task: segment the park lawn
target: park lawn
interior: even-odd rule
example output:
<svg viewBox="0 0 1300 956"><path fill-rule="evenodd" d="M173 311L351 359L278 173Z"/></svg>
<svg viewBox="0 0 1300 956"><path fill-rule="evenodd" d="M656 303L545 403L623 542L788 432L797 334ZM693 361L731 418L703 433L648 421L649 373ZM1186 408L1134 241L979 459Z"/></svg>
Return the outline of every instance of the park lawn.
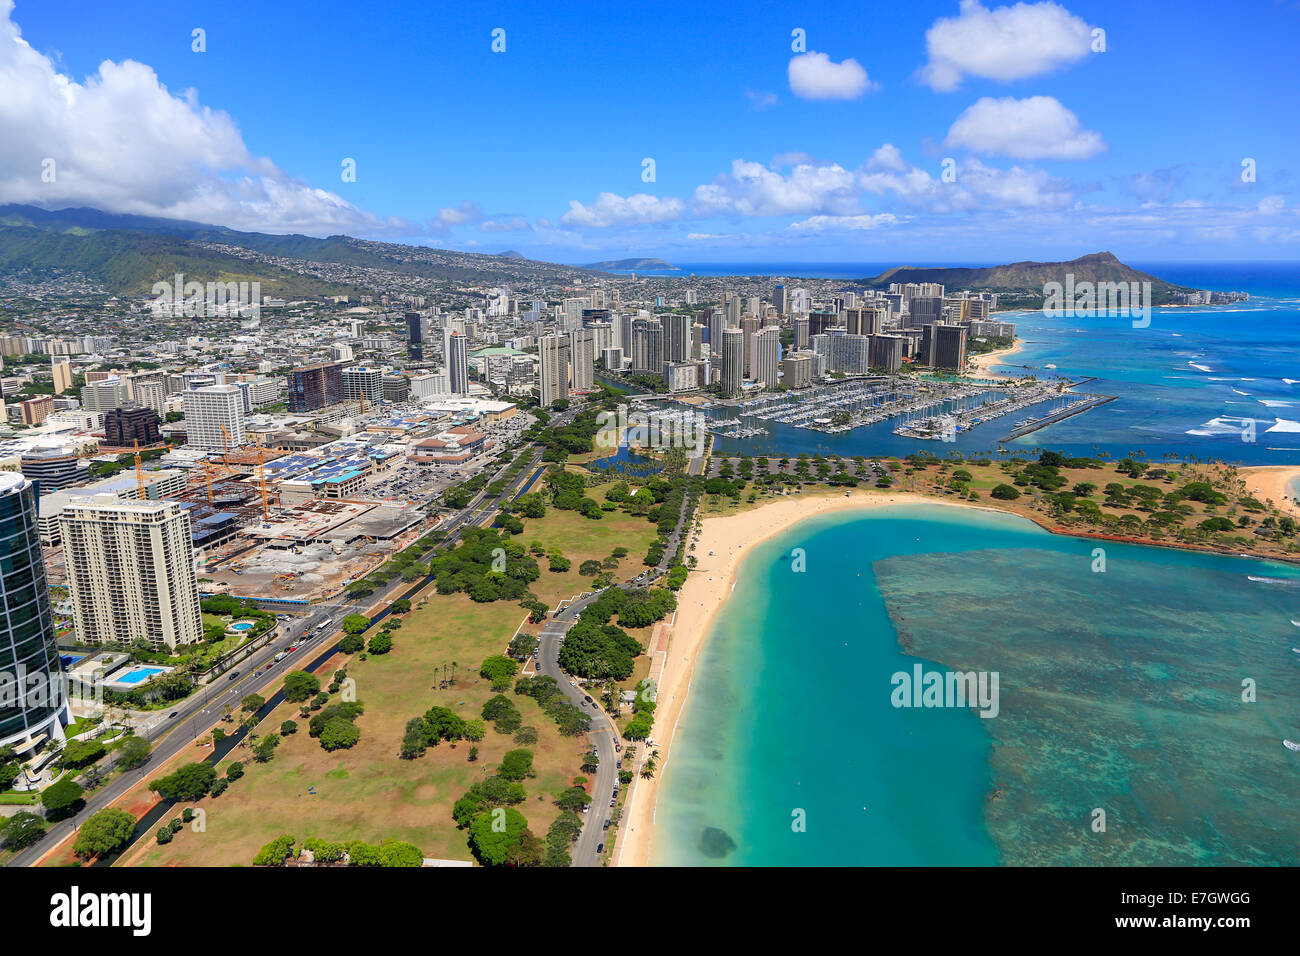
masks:
<svg viewBox="0 0 1300 956"><path fill-rule="evenodd" d="M308 720L298 716L299 703L283 703L256 729L259 734L277 732L282 720L295 719L299 732L284 738L272 761L259 765L243 747L222 762L221 773L233 758L245 764L245 775L220 796L195 803L206 811L206 832L180 831L169 845L156 845L151 835L123 859L127 865L247 865L263 845L280 835L375 842L390 838L411 842L432 858L471 859L465 833L455 826L450 810L472 783L493 774L505 752L519 746L489 726L476 763L467 762L470 742L442 743L410 762L397 756L405 723L435 705L447 706L465 719L477 719L493 690L476 672L484 658L503 652L526 614L513 602L474 603L465 594L440 595L430 587L417 596L387 655L353 658L346 668L367 711L355 721L363 736L355 748L327 753L308 734ZM539 539L547 549L559 548L572 563L569 572L549 572L546 557L538 558L542 576L530 588L549 606L591 587L591 579L577 573L582 560L607 558L616 546L629 548L616 575L625 578L641 568L641 558L657 533L646 517L606 512L598 522L551 506L543 519L525 519L525 532L513 539L525 545ZM552 798L571 784L588 744L586 737L565 738L532 699L507 691L528 724L538 729L539 741L532 746L536 776L524 782L530 796L518 807L540 839L558 813ZM346 657L339 656L316 673L324 688ZM438 690L439 678L455 664L456 685ZM649 638L650 628L628 631L644 644ZM603 502L603 486L587 492Z"/></svg>
<svg viewBox="0 0 1300 956"><path fill-rule="evenodd" d="M307 732L308 720L298 716L299 704L283 703L257 728L259 733L277 732L282 720L294 719L300 730L284 739L271 762L258 765L242 747L221 764L240 759L247 772L220 797L198 802L208 815L205 833L182 830L168 846L152 845L132 858L133 865L236 865L249 863L260 847L281 834L374 842L392 838L411 842L432 858L471 859L464 832L456 829L450 810L469 785L492 774L505 752L519 746L489 727L475 763L467 762L469 742L442 743L412 761L397 756L405 722L436 704L448 707L466 719L476 718L493 691L476 673L483 658L502 651L523 614L517 606L504 602L477 605L460 595L435 596L424 610L411 612L395 635L392 652L347 664L367 713L356 719L363 736L355 748L327 753ZM551 801L577 771L586 738L564 738L531 699L509 693L528 724L537 728L540 740L532 747L536 776L524 782L530 798L518 807L540 838L559 811ZM443 665L458 663L454 688L435 690ZM325 685L344 658L338 657L317 674Z"/></svg>

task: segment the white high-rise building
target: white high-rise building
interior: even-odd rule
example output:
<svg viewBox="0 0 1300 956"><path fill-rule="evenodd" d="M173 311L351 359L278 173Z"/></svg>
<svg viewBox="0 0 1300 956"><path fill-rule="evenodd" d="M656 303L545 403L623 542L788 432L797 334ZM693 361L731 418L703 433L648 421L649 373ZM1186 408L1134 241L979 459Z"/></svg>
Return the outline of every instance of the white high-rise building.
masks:
<svg viewBox="0 0 1300 956"><path fill-rule="evenodd" d="M728 328L723 333L721 351L721 384L724 397L733 397L741 393L744 374L744 332L738 328Z"/></svg>
<svg viewBox="0 0 1300 956"><path fill-rule="evenodd" d="M591 391L594 383L594 365L596 353L594 333L589 329L578 329L570 332L570 356L572 387L576 391Z"/></svg>
<svg viewBox="0 0 1300 956"><path fill-rule="evenodd" d="M448 338L447 369L449 376L452 394L465 395L469 394L468 357L468 341L464 334L458 333L452 333Z"/></svg>
<svg viewBox="0 0 1300 956"><path fill-rule="evenodd" d="M753 339L755 356L752 377L766 387L774 387L779 384L778 377L780 347L779 340L779 328L767 327L757 332Z"/></svg>
<svg viewBox="0 0 1300 956"><path fill-rule="evenodd" d="M570 341L568 335L551 335L538 338L539 358L539 403L542 408L550 407L557 399L568 399Z"/></svg>
<svg viewBox="0 0 1300 956"><path fill-rule="evenodd" d="M382 369L354 366L343 369L344 401L363 401L369 405L381 403L383 399L383 374Z"/></svg>
<svg viewBox="0 0 1300 956"><path fill-rule="evenodd" d="M354 354L351 345L344 343L337 343L330 346L330 356L332 362L350 362L354 360Z"/></svg>
<svg viewBox="0 0 1300 956"><path fill-rule="evenodd" d="M185 391L183 395L187 441L189 445L211 451L240 446L245 443L245 416L243 391L236 385L214 385Z"/></svg>
<svg viewBox="0 0 1300 956"><path fill-rule="evenodd" d="M189 516L177 503L168 501L124 501L108 494L73 500L59 516L66 575L71 594L75 632L80 643L120 642L128 645L138 640L169 649L203 640L203 634Z"/></svg>

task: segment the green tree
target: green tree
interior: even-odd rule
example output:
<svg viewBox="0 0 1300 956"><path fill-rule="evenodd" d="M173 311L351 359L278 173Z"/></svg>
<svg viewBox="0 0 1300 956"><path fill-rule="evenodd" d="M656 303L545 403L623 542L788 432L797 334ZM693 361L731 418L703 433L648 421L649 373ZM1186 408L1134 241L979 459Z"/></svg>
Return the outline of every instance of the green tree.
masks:
<svg viewBox="0 0 1300 956"><path fill-rule="evenodd" d="M306 700L319 692L321 686L318 678L304 670L290 671L284 678L283 690L285 699L290 701L297 702Z"/></svg>
<svg viewBox="0 0 1300 956"><path fill-rule="evenodd" d="M136 820L131 814L117 808L106 808L94 814L80 826L74 845L74 855L81 859L89 859L103 856L125 845L134 830Z"/></svg>
<svg viewBox="0 0 1300 956"><path fill-rule="evenodd" d="M342 623L343 630L348 634L359 634L367 629L370 624L370 619L363 615L359 614L349 614L343 618Z"/></svg>
<svg viewBox="0 0 1300 956"><path fill-rule="evenodd" d="M142 737L133 735L125 738L117 750L117 767L123 770L131 770L139 768L146 762L151 752L151 746L148 740Z"/></svg>
<svg viewBox="0 0 1300 956"><path fill-rule="evenodd" d="M329 752L339 749L348 749L354 746L360 740L360 731L352 722L340 717L336 717L327 721L319 736L322 747Z"/></svg>
<svg viewBox="0 0 1300 956"><path fill-rule="evenodd" d="M83 788L68 776L64 776L48 787L41 794L41 803L49 813L51 819L60 819L69 814L81 800L83 793Z"/></svg>
<svg viewBox="0 0 1300 956"><path fill-rule="evenodd" d="M45 820L38 814L27 811L21 811L10 817L0 820L0 845L15 851L27 848L35 843L45 834L47 827Z"/></svg>

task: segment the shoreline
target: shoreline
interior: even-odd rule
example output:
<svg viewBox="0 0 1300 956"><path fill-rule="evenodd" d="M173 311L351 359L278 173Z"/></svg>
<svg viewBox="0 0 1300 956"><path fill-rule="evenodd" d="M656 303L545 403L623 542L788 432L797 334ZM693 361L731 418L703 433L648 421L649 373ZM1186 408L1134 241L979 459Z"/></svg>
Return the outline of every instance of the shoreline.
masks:
<svg viewBox="0 0 1300 956"><path fill-rule="evenodd" d="M1300 505L1290 492L1289 487L1293 482L1300 482L1300 466L1242 466L1239 470L1248 492L1261 501L1272 500L1274 506L1295 516L1300 517Z"/></svg>
<svg viewBox="0 0 1300 956"><path fill-rule="evenodd" d="M703 518L703 529L695 536L697 564L679 593L677 609L670 632L657 694L653 748L643 741L637 744L639 753L659 750L658 772L649 781L638 777L629 795L625 829L620 833L617 866L648 866L651 862L659 783L669 759L684 706L688 700L696 660L703 649L716 616L733 590L741 563L757 546L807 519L820 515L892 505L943 505L1007 514L1003 509L951 501L915 493L857 490L849 496L807 495L784 497L736 514Z"/></svg>
<svg viewBox="0 0 1300 956"><path fill-rule="evenodd" d="M1012 346L973 356L969 361L982 376L992 378L1010 379L1018 377L1004 373L993 372L990 367L997 364L1003 364L1005 360L1020 352L1025 344L1023 339L1017 338Z"/></svg>
<svg viewBox="0 0 1300 956"><path fill-rule="evenodd" d="M1009 509L951 500L919 493L858 489L848 496L821 495L784 497L732 515L705 517L694 539L697 564L680 591L661 666L653 734L657 734L653 747L640 741L638 751L659 750L658 773L648 781L638 776L629 794L625 829L621 832L615 858L616 866L651 866L660 780L669 760L682 714L689 697L696 659L703 650L717 614L724 607L736 583L741 563L757 546L805 520L819 515L893 505L943 505L1023 518L1052 534L1088 539L1116 540L1144 546L1233 554L1222 549L1136 539L1066 528L1037 515L1025 515ZM1291 480L1300 480L1300 466L1255 466L1240 469L1248 491L1258 488L1261 499L1269 497L1278 508L1300 517L1300 503L1285 494ZM1273 556L1251 555L1260 560L1280 560Z"/></svg>

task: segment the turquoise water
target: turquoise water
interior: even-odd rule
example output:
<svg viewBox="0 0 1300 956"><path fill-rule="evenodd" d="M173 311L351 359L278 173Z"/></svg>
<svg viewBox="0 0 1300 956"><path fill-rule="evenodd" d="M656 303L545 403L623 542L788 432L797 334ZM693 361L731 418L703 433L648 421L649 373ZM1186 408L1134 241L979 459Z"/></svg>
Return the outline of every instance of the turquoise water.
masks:
<svg viewBox="0 0 1300 956"><path fill-rule="evenodd" d="M1118 458L1140 451L1154 461L1164 456L1209 458L1248 465L1300 464L1300 264L1152 264L1153 274L1192 287L1251 293L1251 301L1229 305L1154 309L1148 327L1134 328L1131 318L1115 316L1081 317L1045 316L1042 311L997 313L996 318L1015 323L1023 347L1001 371L1094 380L1079 387L1085 393L1115 396L1117 400L1005 443L1008 448L1027 454L1039 446L1076 455L1093 455L1102 450ZM903 455L914 452L975 454L996 450L1013 426L1004 418L976 426L943 446L892 435L892 420L831 435L778 423L760 422L771 434L745 439L717 439L715 454L776 454ZM1031 417L1034 408L1011 418Z"/></svg>
<svg viewBox="0 0 1300 956"><path fill-rule="evenodd" d="M129 672L116 679L118 683L129 684L139 683L150 677L163 672L163 668L140 667Z"/></svg>
<svg viewBox="0 0 1300 956"><path fill-rule="evenodd" d="M244 631L251 630L255 625L249 622L240 622L231 625L231 630L240 631Z"/></svg>
<svg viewBox="0 0 1300 956"><path fill-rule="evenodd" d="M703 865L1300 864L1300 813L1292 796L1300 780L1300 756L1282 748L1282 738L1300 739L1300 654L1300 570L1262 561L1106 543L1104 574L1094 571L1096 542L1048 534L1027 521L996 514L927 504L813 518L754 548L706 646L663 778L657 813L655 863ZM891 677L919 663L927 670L997 671L1000 712L990 720L967 708L894 708ZM1242 702L1242 680L1253 680L1258 700ZM792 571L796 548L803 548L807 571ZM1096 810L1105 811L1105 832L1092 831Z"/></svg>

